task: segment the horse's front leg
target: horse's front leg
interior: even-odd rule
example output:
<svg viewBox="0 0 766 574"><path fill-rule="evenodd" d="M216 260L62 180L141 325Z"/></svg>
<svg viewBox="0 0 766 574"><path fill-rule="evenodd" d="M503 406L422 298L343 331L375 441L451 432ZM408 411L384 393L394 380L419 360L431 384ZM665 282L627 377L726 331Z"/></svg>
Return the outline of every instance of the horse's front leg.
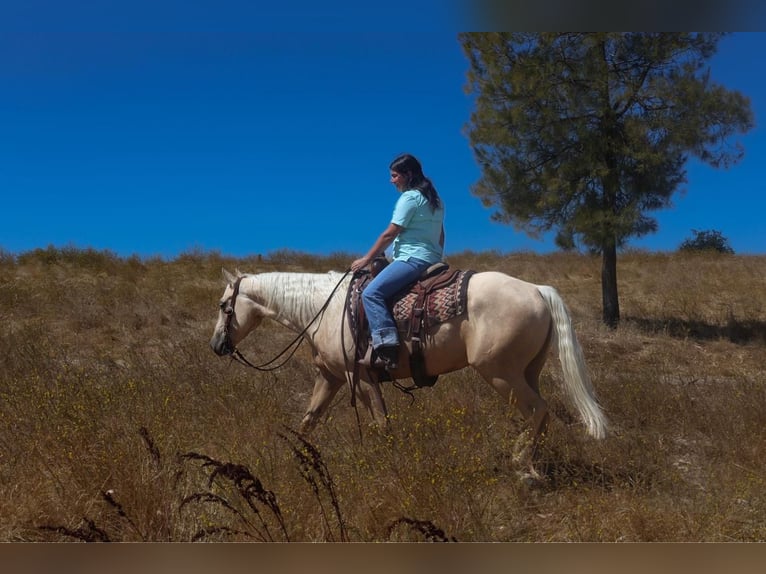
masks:
<svg viewBox="0 0 766 574"><path fill-rule="evenodd" d="M375 423L382 431L388 431L389 423L386 405L383 396L380 383L376 381L367 381L361 380L357 386L356 391L356 397L360 399L371 415Z"/></svg>
<svg viewBox="0 0 766 574"><path fill-rule="evenodd" d="M299 429L300 434L306 436L313 430L320 419L326 412L333 398L344 383L343 379L337 377L324 367L320 367L320 372L316 377L313 391L310 403L308 408L302 419Z"/></svg>

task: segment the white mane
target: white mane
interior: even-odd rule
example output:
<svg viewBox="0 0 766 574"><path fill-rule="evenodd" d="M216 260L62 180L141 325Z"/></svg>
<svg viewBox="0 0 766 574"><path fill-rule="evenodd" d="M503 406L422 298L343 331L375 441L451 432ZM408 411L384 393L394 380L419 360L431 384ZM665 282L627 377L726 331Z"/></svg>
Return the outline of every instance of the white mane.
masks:
<svg viewBox="0 0 766 574"><path fill-rule="evenodd" d="M284 319L304 325L308 324L314 317L327 300L331 292L341 278L342 274L332 271L325 274L273 272L245 276L251 280L251 286L249 290L253 296L262 300L262 304L277 315L277 320ZM345 296L345 290L338 289L344 293L340 296Z"/></svg>

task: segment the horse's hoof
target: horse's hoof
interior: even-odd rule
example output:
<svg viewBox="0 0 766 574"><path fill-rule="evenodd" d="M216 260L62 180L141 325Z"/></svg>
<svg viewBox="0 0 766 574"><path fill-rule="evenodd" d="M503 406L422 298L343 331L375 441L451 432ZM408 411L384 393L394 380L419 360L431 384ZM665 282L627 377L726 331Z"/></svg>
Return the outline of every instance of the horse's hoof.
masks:
<svg viewBox="0 0 766 574"><path fill-rule="evenodd" d="M525 487L530 488L539 487L543 485L546 481L545 477L541 475L533 469L532 470L520 471L517 472L517 475L521 484Z"/></svg>

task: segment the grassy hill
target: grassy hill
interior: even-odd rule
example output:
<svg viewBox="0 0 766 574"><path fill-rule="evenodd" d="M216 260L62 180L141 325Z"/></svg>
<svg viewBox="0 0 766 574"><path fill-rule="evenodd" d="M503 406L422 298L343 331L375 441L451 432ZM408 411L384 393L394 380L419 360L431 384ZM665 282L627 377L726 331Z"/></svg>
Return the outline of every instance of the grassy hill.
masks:
<svg viewBox="0 0 766 574"><path fill-rule="evenodd" d="M49 248L13 256L0 252L0 486L0 541L185 541L198 540L385 541L764 541L766 530L766 256L626 253L619 257L618 274L623 322L615 332L601 326L600 259L581 255L463 253L449 258L454 267L502 271L535 283L555 285L570 308L599 397L615 431L602 443L588 438L558 390L559 362L549 360L540 385L556 416L541 450L547 482L532 489L517 481L510 455L521 422L470 369L441 377L435 387L416 392L414 401L388 385L384 390L394 424L390 437L373 430L366 412L355 413L345 389L307 444L293 433L309 400L314 374L304 347L278 372L261 374L215 356L208 347L222 286L220 267L253 272L280 270L315 272L344 269L353 257L344 253L322 258L288 251L237 260L214 253L190 252L174 260L121 258L104 251ZM241 346L250 359L268 360L294 337L276 324L265 324Z"/></svg>

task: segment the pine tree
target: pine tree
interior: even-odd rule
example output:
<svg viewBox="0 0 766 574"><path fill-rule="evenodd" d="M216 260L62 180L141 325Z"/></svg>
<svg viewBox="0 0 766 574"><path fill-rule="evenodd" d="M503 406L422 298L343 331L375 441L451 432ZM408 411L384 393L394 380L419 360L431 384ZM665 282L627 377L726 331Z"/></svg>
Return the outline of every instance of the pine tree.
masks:
<svg viewBox="0 0 766 574"><path fill-rule="evenodd" d="M617 251L629 239L657 231L657 223L650 213L671 205L671 197L686 180L685 162L692 155L715 167L728 167L742 158L743 150L738 142L730 143L731 136L754 127L749 98L711 82L707 61L714 55L721 33L465 33L458 36L470 63L467 91L476 95L475 108L465 129L482 175L471 191L487 206L498 208L491 217L535 236L555 228L557 246L567 249L581 244L602 256L603 321L616 327L620 317L616 275Z"/></svg>

